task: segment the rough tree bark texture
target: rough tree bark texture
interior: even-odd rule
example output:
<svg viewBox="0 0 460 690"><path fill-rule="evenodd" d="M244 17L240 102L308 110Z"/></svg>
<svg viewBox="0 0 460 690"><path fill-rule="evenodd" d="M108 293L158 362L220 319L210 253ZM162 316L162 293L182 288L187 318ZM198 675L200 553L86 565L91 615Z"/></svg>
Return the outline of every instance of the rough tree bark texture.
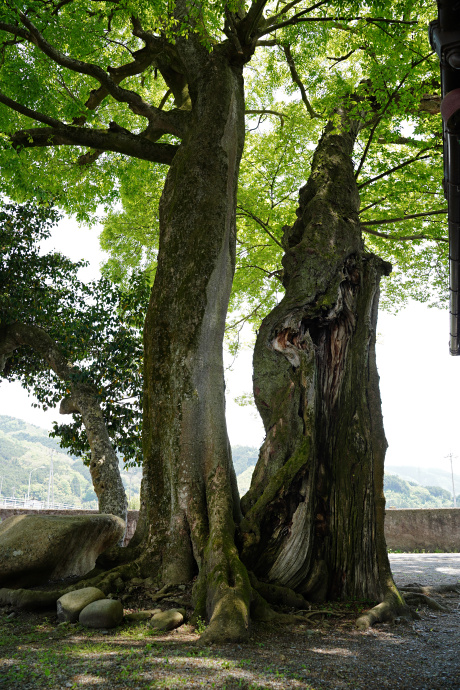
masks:
<svg viewBox="0 0 460 690"><path fill-rule="evenodd" d="M141 498L140 528L135 542L142 538L143 568L164 583L186 582L198 575L195 591L196 612L211 619L206 634L214 639L236 639L245 635L248 623L248 611L251 588L246 570L239 559L234 540L235 522L240 519L239 501L226 428L222 348L225 320L234 270L236 185L244 138L244 107L242 66L231 66L226 44L208 52L192 37L187 40L179 39L175 45L184 65L193 108L189 133L172 162L160 203L160 240L158 264L144 331L145 354L144 471Z"/></svg>
<svg viewBox="0 0 460 690"><path fill-rule="evenodd" d="M26 346L33 348L38 353L61 380L66 381L70 391L70 396L64 399L61 404L60 412L64 414L73 413L81 413L91 451L90 470L94 489L98 499L99 512L117 515L127 522L127 500L119 470L118 459L110 440L102 411L97 400L97 393L90 386L72 381L72 365L68 363L55 341L43 329L27 324L16 323L0 328L0 357L9 355L16 349ZM122 537L120 544L124 543Z"/></svg>
<svg viewBox="0 0 460 690"><path fill-rule="evenodd" d="M301 190L297 222L285 230L284 284L287 292L279 305L264 319L258 335L254 356L254 388L256 403L267 431L249 492L243 497L242 560L259 578L293 588L310 600L349 598L383 600L397 607L403 603L392 580L384 537L383 461L387 444L383 428L375 355L375 333L380 279L391 267L363 250L358 216L359 199L351 158L358 125L338 119L328 125L316 151L309 180Z"/></svg>

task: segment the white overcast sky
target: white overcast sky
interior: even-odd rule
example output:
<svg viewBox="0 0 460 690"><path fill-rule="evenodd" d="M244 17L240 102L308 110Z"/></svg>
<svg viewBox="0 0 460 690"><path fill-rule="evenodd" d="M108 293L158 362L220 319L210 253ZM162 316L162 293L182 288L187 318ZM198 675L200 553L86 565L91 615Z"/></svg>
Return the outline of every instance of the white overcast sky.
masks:
<svg viewBox="0 0 460 690"><path fill-rule="evenodd" d="M449 453L460 456L458 387L460 379L460 357L449 356L449 321L447 312L429 308L414 302L396 316L381 312L379 318L377 360L379 371L385 428L389 446L385 465L410 465L450 469L450 462L444 457ZM257 414L247 407L241 408L232 401L235 396L250 391L252 387L251 353L248 348L239 358L227 378L227 414L229 435L232 445L259 446L263 438L263 429ZM97 228L81 228L71 221L65 219L54 232L44 250L57 249L74 260L85 258L91 261L91 266L79 275L85 279L97 277L98 268L104 257L99 247ZM35 425L50 429L54 418L59 419L58 411L43 412L31 407L31 399L19 385L4 382L0 383L0 414L17 417ZM454 469L460 471L460 457L454 460Z"/></svg>

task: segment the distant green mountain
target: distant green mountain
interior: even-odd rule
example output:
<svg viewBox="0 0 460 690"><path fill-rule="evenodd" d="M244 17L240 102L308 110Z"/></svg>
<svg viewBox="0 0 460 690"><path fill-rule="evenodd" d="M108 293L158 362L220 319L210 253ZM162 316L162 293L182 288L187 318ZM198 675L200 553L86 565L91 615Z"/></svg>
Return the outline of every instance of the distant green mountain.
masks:
<svg viewBox="0 0 460 690"><path fill-rule="evenodd" d="M16 418L0 415L0 483L2 496L21 498L27 495L29 478L31 478L30 497L47 502L49 485L51 454L53 454L54 478L54 503L69 504L81 509L97 509L97 500L93 490L89 468L83 464L82 460L68 455L54 438L50 438L47 431ZM405 508L431 508L452 506L451 483L450 473L446 470L422 469L406 466L388 468L389 472L385 474L385 494L388 507ZM249 488L253 471L258 458L258 448L245 446L234 446L232 452L240 495L244 495ZM139 508L139 494L142 475L142 467L125 469L120 460L120 471L131 508ZM460 475L454 475L456 486L460 491ZM456 501L460 507L460 494Z"/></svg>
<svg viewBox="0 0 460 690"><path fill-rule="evenodd" d="M450 463L446 458L445 463L445 468L423 468L415 466L397 465L386 466L386 473L397 475L407 481L412 481L423 486L438 486L452 493L452 478L450 470ZM460 458L453 461L454 469L454 481L456 494L460 493L460 473L455 471L455 466L460 467Z"/></svg>
<svg viewBox="0 0 460 690"><path fill-rule="evenodd" d="M254 467L257 463L259 448L237 445L232 447L232 458L236 474L239 475L250 467Z"/></svg>
<svg viewBox="0 0 460 690"><path fill-rule="evenodd" d="M84 468L82 461L67 455L59 446L55 439L50 438L47 431L12 417L0 416L0 474L3 478L1 494L5 497L23 498L27 495L30 476L30 498L46 501L50 490L50 500L60 504L69 504L88 509L97 508L97 501L93 490L88 468ZM51 454L53 458L53 481L50 487Z"/></svg>
<svg viewBox="0 0 460 690"><path fill-rule="evenodd" d="M97 509L97 499L93 489L89 468L83 464L82 460L69 455L62 449L54 438L50 438L47 431L19 419L0 415L0 474L1 496L6 497L14 497L22 499L27 495L30 475L30 498L47 502L49 488L51 501L53 494L50 485L51 452L53 456L53 477L54 503L69 504L81 509ZM138 499L142 472L140 468L130 468L128 473L120 464L121 474L127 494L131 499L129 507L138 507L139 503Z"/></svg>
<svg viewBox="0 0 460 690"><path fill-rule="evenodd" d="M454 506L451 492L439 486L434 485L423 486L414 481L403 479L401 476L385 473L384 478L384 490L387 508L446 508ZM460 495L457 498L457 504L460 505Z"/></svg>

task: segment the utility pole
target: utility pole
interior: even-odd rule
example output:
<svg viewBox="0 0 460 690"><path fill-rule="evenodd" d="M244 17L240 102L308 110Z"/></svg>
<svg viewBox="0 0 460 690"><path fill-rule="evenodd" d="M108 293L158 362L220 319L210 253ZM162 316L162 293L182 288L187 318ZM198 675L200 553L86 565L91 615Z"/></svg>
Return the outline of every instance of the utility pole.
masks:
<svg viewBox="0 0 460 690"><path fill-rule="evenodd" d="M452 452L445 456L445 458L450 458L451 472L452 483L453 497L453 507L456 508L456 501L455 486L454 482L453 465L453 454Z"/></svg>

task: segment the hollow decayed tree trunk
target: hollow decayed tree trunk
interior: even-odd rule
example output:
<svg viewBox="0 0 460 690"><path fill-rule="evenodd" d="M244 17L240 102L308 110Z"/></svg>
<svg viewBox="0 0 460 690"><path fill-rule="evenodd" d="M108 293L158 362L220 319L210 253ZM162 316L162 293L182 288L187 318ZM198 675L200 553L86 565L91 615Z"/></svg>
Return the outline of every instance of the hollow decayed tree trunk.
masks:
<svg viewBox="0 0 460 690"><path fill-rule="evenodd" d="M244 138L244 109L242 68L230 66L225 46L208 53L193 38L177 41L177 49L188 71L188 83L193 105L192 122L187 140L183 142L171 165L160 203L160 243L157 269L144 331L145 355L144 461L140 523L135 542L141 541L142 569L164 584L186 582L198 575L194 590L197 613L209 617L208 637L234 639L244 636L248 623L248 609L251 590L246 570L239 559L234 540L235 523L241 515L225 422L222 346L226 314L234 270L236 185Z"/></svg>
<svg viewBox="0 0 460 690"><path fill-rule="evenodd" d="M261 579L291 587L311 600L354 598L386 601L375 616L381 618L404 604L392 580L384 537L383 465L386 446L382 420L375 355L375 336L380 276L389 272L389 265L363 250L358 217L359 199L351 159L357 125L343 120L341 124L328 124L314 156L311 175L305 187L301 188L297 222L285 231L284 284L287 291L282 301L264 320L258 335L254 356L254 390L257 405L267 431L249 491L242 500L244 519L241 525L242 560Z"/></svg>

